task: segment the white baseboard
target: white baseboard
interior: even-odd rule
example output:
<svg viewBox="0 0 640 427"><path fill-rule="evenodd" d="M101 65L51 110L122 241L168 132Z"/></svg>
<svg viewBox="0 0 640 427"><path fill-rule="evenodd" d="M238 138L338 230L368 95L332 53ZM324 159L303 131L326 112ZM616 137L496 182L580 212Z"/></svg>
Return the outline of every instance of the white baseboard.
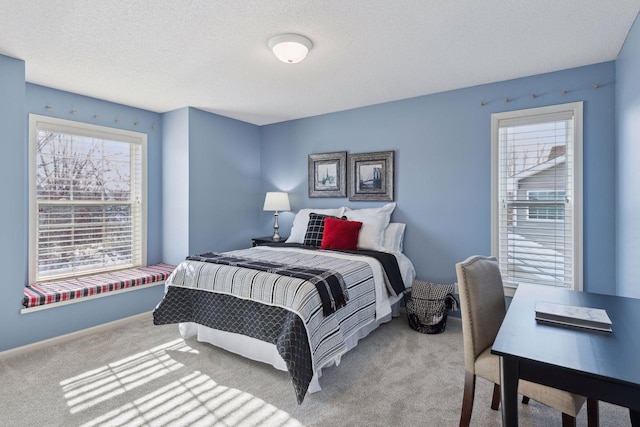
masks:
<svg viewBox="0 0 640 427"><path fill-rule="evenodd" d="M5 359L22 355L29 352L45 348L54 345L70 341L81 337L100 332L135 322L152 319L152 312L150 311L136 315L113 321L52 338L40 341L0 352L0 361Z"/></svg>

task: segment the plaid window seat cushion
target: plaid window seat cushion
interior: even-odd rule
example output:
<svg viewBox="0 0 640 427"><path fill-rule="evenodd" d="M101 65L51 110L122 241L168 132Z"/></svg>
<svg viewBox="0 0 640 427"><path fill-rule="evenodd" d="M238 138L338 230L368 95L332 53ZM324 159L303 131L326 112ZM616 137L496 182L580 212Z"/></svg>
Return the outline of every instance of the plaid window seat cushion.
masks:
<svg viewBox="0 0 640 427"><path fill-rule="evenodd" d="M31 284L25 287L22 305L27 308L95 295L117 290L166 280L174 270L175 266L161 263L145 267L135 268L58 281L35 284Z"/></svg>

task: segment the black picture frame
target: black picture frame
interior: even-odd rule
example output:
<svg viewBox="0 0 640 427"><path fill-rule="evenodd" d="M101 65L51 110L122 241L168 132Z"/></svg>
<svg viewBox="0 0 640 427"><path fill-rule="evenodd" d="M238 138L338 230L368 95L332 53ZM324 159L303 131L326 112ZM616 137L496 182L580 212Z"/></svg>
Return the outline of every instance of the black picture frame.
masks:
<svg viewBox="0 0 640 427"><path fill-rule="evenodd" d="M394 151L385 151L379 152L352 154L349 155L349 201L394 201Z"/></svg>
<svg viewBox="0 0 640 427"><path fill-rule="evenodd" d="M346 197L346 183L347 153L345 150L340 152L308 154L308 180L309 198L331 197L335 198Z"/></svg>

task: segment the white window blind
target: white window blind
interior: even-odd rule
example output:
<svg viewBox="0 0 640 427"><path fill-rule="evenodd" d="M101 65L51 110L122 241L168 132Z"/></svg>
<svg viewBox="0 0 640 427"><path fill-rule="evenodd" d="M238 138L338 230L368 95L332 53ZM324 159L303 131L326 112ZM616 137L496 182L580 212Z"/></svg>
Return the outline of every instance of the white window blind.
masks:
<svg viewBox="0 0 640 427"><path fill-rule="evenodd" d="M492 118L493 122L493 252L498 258L505 286L516 287L522 283L581 289L581 283L581 144L581 103L494 114Z"/></svg>
<svg viewBox="0 0 640 427"><path fill-rule="evenodd" d="M39 116L30 115L30 204L30 282L56 279L144 265L146 261L146 210L145 206L146 188L146 135L138 133Z"/></svg>

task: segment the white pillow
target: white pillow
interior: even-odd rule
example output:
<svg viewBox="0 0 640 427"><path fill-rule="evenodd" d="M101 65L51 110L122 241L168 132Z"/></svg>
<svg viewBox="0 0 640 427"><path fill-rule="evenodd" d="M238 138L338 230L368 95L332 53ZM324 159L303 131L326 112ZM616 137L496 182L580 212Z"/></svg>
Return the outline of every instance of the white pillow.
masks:
<svg viewBox="0 0 640 427"><path fill-rule="evenodd" d="M384 232L383 243L383 247L385 252L395 253L399 253L403 252L403 243L404 235L406 224L402 223L389 223L387 227Z"/></svg>
<svg viewBox="0 0 640 427"><path fill-rule="evenodd" d="M346 208L344 214L350 220L363 222L358 239L358 249L367 249L380 251L384 251L383 243L384 231L387 227L390 221L391 214L395 208L396 203L390 203L378 208L357 209L353 210Z"/></svg>
<svg viewBox="0 0 640 427"><path fill-rule="evenodd" d="M310 213L314 213L339 217L343 217L344 208L324 209L310 209L306 208L304 209L300 209L294 218L290 235L286 242L287 243L304 243L304 240L308 225Z"/></svg>

